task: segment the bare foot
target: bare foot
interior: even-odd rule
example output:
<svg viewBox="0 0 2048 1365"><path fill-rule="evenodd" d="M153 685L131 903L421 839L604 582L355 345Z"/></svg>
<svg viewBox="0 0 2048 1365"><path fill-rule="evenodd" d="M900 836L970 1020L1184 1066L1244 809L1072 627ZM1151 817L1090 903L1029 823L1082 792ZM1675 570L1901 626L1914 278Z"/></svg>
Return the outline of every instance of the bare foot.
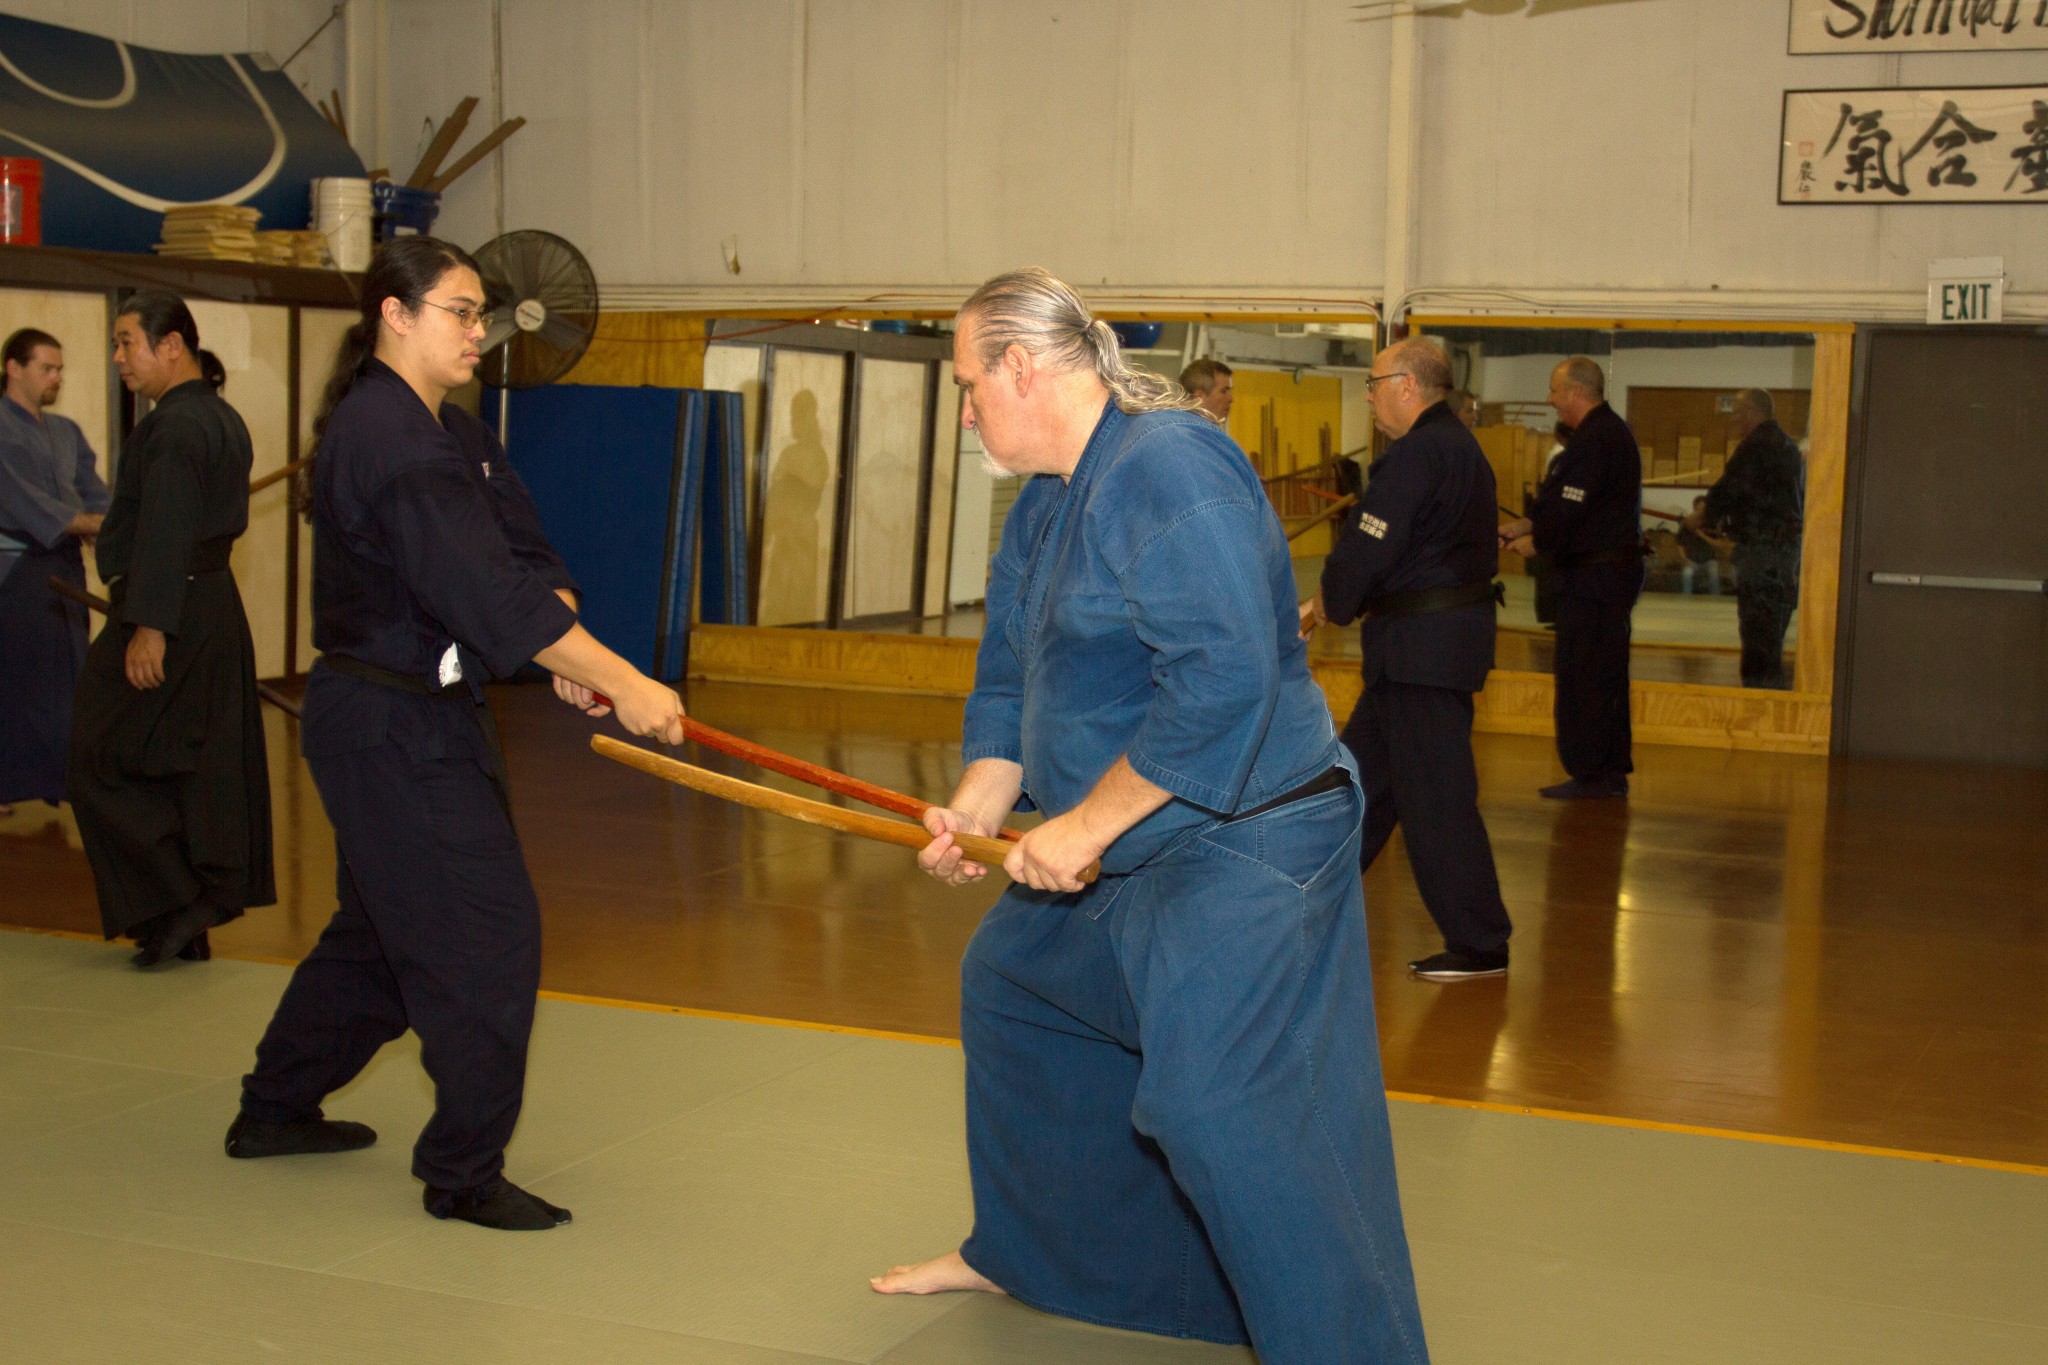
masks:
<svg viewBox="0 0 2048 1365"><path fill-rule="evenodd" d="M1003 1290L970 1267L958 1252L953 1252L921 1263L895 1267L882 1275L871 1278L871 1287L877 1292L887 1294L928 1294L959 1291L974 1291L1003 1294Z"/></svg>

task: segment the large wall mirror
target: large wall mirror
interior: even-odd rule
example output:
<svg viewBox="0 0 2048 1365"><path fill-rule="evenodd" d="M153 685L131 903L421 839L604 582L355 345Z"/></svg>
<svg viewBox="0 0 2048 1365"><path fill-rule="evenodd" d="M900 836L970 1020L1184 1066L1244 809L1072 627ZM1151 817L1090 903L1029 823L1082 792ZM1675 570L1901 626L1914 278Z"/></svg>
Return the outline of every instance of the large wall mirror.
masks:
<svg viewBox="0 0 2048 1365"><path fill-rule="evenodd" d="M1802 576L1784 639L1783 678L1751 686L1825 692L1828 679L1800 676L1801 633L1818 629L1816 644L1832 651L1835 581L1831 550L1839 533L1839 502L1825 486L1816 502L1809 487L1817 429L1824 429L1824 483L1839 487L1839 435L1848 403L1840 364L1817 363L1823 344L1846 340L1839 329L1770 324L1574 326L1553 321L1523 325L1438 320L1418 328L1444 342L1460 385L1474 397L1475 433L1494 468L1502 515L1523 515L1566 435L1546 400L1550 372L1569 355L1591 356L1605 370L1607 403L1630 425L1642 453L1645 589L1633 615L1632 676L1636 681L1735 688L1744 686L1736 599L1744 560L1737 540L1687 524L1727 474L1728 463L1755 422L1742 398L1746 390L1766 396L1772 419L1801 454L1801 513L1824 519L1819 552ZM1501 614L1497 668L1548 674L1554 655L1548 586L1538 566L1504 553L1499 567L1508 602Z"/></svg>
<svg viewBox="0 0 2048 1365"><path fill-rule="evenodd" d="M949 322L881 320L854 325L780 324L733 318L708 325L704 385L741 391L747 399L749 522L757 625L973 638L980 634L989 563L1021 481L993 473L973 432L961 430L959 394L952 381ZM1258 471L1291 533L1299 573L1310 586L1329 545L1337 459L1367 451L1373 435L1364 381L1370 371L1375 327L1370 317L1286 321L1228 316L1165 320L1111 317L1131 362L1176 379L1197 359L1228 367L1228 395L1211 398L1229 433Z"/></svg>
<svg viewBox="0 0 2048 1365"><path fill-rule="evenodd" d="M1604 367L1608 401L1631 426L1643 451L1646 590L1633 618L1639 735L1682 742L1825 751L1830 701L1853 326L1839 323L1699 322L1434 317L1411 324L1447 345L1459 384L1471 394L1475 435L1495 470L1502 519L1521 515L1559 442L1547 396L1549 372L1568 355L1591 355ZM751 539L757 624L861 635L871 646L754 642L754 654L727 638L712 673L762 668L789 681L838 679L854 668L924 670L929 660L883 647L892 637L978 638L989 563L1019 481L990 476L974 433L960 430L947 319L814 324L735 319L709 322L703 383L747 394ZM1177 378L1193 360L1220 360L1231 370L1227 430L1258 473L1289 536L1302 595L1315 590L1343 496L1337 461L1371 462L1375 444L1365 386L1375 348L1375 322L1365 313L1336 319L1251 314L1113 318L1133 362ZM1742 438L1737 407L1743 390L1762 391L1805 469L1798 577L1777 688L1743 687L1737 605L1742 558L1727 537L1691 535L1683 520L1722 478ZM1498 566L1507 588L1495 674L1481 706L1481 728L1547 733L1554 648L1536 578L1516 556ZM1356 630L1325 627L1311 643L1318 674L1341 710L1358 649ZM913 689L948 690L972 676L969 659L921 681Z"/></svg>

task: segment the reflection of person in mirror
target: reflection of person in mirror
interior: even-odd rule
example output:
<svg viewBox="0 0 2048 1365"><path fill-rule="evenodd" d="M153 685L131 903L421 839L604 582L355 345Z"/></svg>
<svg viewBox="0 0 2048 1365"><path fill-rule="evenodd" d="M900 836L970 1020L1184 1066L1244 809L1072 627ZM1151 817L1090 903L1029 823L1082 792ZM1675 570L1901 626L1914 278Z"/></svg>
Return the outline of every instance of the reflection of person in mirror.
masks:
<svg viewBox="0 0 2048 1365"><path fill-rule="evenodd" d="M1547 629L1556 630L1559 576L1555 567L1547 557L1539 553L1527 558L1527 572L1534 582L1534 612L1537 623ZM1571 438L1571 427L1560 421L1554 424L1552 446L1545 456L1541 482L1549 479ZM1536 494L1525 485L1523 513L1525 517L1533 510Z"/></svg>
<svg viewBox="0 0 2048 1365"><path fill-rule="evenodd" d="M1506 972L1511 924L1500 893L1490 842L1478 806L1478 782L1471 744L1474 702L1495 659L1496 480L1484 453L1445 395L1451 378L1448 362L1436 344L1417 338L1397 342L1376 355L1369 384L1375 425L1393 441L1373 464L1357 510L1347 518L1323 569L1319 594L1301 608L1304 628L1324 619L1341 625L1360 617L1365 687L1341 737L1358 761L1367 801L1360 865L1368 868L1400 824L1420 894L1445 941L1445 951L1408 964L1417 977L1451 982Z"/></svg>
<svg viewBox="0 0 2048 1365"><path fill-rule="evenodd" d="M1209 416L1220 425L1226 424L1234 403L1233 370L1221 360L1205 358L1192 361L1181 373L1180 385L1197 404L1198 410Z"/></svg>
<svg viewBox="0 0 2048 1365"><path fill-rule="evenodd" d="M1282 529L1254 471L1210 420L1192 415L1177 387L1126 364L1110 331L1065 284L1034 268L991 279L963 306L953 347L963 415L998 464L1029 477L1006 520L988 588L988 618L964 722L962 779L949 803L925 814L933 839L918 860L936 878L959 885L987 871L962 861L953 833L994 834L1025 796L1049 817L1021 837L1004 864L1014 883L985 915L963 959L961 1015L973 1232L957 1250L874 1278L878 1293L1005 1292L1044 1310L1113 1327L1232 1344L1250 1342L1268 1365L1334 1361L1421 1365L1428 1360L1399 1200L1375 1031L1363 895L1356 869L1363 801L1298 635L1293 573Z"/></svg>
<svg viewBox="0 0 2048 1365"><path fill-rule="evenodd" d="M1704 496L1694 498L1691 512L1681 523L1676 538L1679 549L1685 558L1680 573L1681 593L1686 595L1718 596L1720 589L1719 547L1700 530L1700 519L1707 500Z"/></svg>
<svg viewBox="0 0 2048 1365"><path fill-rule="evenodd" d="M829 543L830 528L822 519L826 514L826 492L832 476L831 457L826 448L820 422L818 396L805 387L792 395L789 411L789 441L775 454L768 490L762 558L761 624L766 625L808 624L823 621L827 607L829 556L822 548Z"/></svg>
<svg viewBox="0 0 2048 1365"><path fill-rule="evenodd" d="M1570 780L1541 789L1545 798L1570 799L1626 796L1633 766L1629 689L1629 642L1632 609L1643 583L1640 450L1628 425L1604 399L1604 372L1595 360L1579 355L1561 362L1552 372L1547 400L1573 434L1539 491L1530 516L1499 528L1501 542L1526 558L1541 552L1555 564L1558 575L1554 717L1558 751Z"/></svg>
<svg viewBox="0 0 2048 1365"><path fill-rule="evenodd" d="M1735 400L1734 421L1742 437L1723 474L1685 524L1694 530L1723 532L1733 539L1739 628L1742 643L1741 674L1745 688L1789 688L1783 660L1784 640L1797 599L1803 523L1803 461L1798 447L1775 419L1773 397L1763 389L1746 389Z"/></svg>
<svg viewBox="0 0 2048 1365"><path fill-rule="evenodd" d="M1457 388L1450 391L1444 400L1453 415L1469 430L1478 428L1481 423L1481 409L1477 397L1467 389Z"/></svg>

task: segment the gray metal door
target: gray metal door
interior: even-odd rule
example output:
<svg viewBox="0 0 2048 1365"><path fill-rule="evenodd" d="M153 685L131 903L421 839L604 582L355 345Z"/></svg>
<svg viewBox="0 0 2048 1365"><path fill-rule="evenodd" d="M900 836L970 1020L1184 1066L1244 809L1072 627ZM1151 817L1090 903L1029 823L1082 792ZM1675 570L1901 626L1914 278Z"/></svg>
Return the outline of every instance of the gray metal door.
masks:
<svg viewBox="0 0 2048 1365"><path fill-rule="evenodd" d="M1852 455L1846 525L1835 734L1836 752L2048 767L2048 422L2048 329L1879 328L1862 334L1857 363L1857 443Z"/></svg>

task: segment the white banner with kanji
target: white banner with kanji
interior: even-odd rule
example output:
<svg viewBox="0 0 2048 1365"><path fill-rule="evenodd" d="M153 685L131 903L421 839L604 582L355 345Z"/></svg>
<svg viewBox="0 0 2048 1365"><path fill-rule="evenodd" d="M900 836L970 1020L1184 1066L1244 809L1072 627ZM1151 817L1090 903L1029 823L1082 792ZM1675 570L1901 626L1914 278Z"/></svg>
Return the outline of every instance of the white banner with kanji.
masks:
<svg viewBox="0 0 2048 1365"><path fill-rule="evenodd" d="M1788 50L1791 54L2002 51L2048 48L2048 0L1791 0Z"/></svg>
<svg viewBox="0 0 2048 1365"><path fill-rule="evenodd" d="M2048 84L2043 86L1789 91L1784 95L1779 196L1781 204L2048 203Z"/></svg>

